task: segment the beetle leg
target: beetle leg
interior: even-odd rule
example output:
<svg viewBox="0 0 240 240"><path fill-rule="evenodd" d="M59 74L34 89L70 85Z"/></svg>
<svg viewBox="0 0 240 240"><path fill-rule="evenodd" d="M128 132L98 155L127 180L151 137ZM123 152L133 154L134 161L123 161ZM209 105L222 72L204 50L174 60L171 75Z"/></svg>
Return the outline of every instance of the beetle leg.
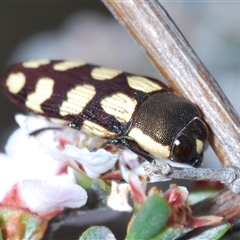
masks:
<svg viewBox="0 0 240 240"><path fill-rule="evenodd" d="M69 127L76 130L80 130L80 129L79 125L73 122L72 122L68 124Z"/></svg>
<svg viewBox="0 0 240 240"><path fill-rule="evenodd" d="M35 130L34 131L29 133L29 136L34 136L34 137L43 132L47 130L61 130L61 128L59 127L44 127L46 128L42 128Z"/></svg>
<svg viewBox="0 0 240 240"><path fill-rule="evenodd" d="M138 155L142 157L151 163L154 162L154 157L148 152L143 149L131 138L127 136L120 136L112 139L110 139L103 145L108 144L112 144L116 145L118 144L122 144L129 149Z"/></svg>

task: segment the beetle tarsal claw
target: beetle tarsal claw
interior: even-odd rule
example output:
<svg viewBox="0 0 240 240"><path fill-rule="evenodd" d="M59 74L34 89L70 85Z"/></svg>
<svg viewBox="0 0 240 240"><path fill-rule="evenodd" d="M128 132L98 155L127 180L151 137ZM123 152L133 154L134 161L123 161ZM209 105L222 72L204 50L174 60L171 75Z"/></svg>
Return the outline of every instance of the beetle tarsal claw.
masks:
<svg viewBox="0 0 240 240"><path fill-rule="evenodd" d="M146 173L150 178L159 177L164 177L164 178L168 177L169 174L171 174L173 169L172 168L170 164L150 164L146 166L145 165L144 169Z"/></svg>
<svg viewBox="0 0 240 240"><path fill-rule="evenodd" d="M230 184L228 185L231 190L236 193L240 193L240 178L239 178L235 180Z"/></svg>

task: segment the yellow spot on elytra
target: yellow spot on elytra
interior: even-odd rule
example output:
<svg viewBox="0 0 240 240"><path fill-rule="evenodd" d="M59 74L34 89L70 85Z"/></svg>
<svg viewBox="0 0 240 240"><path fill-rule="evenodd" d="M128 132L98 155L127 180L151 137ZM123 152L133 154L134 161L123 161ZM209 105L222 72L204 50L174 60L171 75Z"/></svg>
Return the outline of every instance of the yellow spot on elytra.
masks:
<svg viewBox="0 0 240 240"><path fill-rule="evenodd" d="M37 68L42 65L45 65L50 63L50 60L44 59L41 59L37 60L33 60L27 61L22 63L23 67L30 68Z"/></svg>
<svg viewBox="0 0 240 240"><path fill-rule="evenodd" d="M96 80L108 80L113 78L117 76L122 73L122 71L110 68L102 67L97 67L99 68L94 68L91 73L92 78Z"/></svg>
<svg viewBox="0 0 240 240"><path fill-rule="evenodd" d="M10 74L6 80L6 85L8 88L9 92L14 93L12 94L17 94L24 86L26 82L26 78L24 74L20 72L16 73L14 73Z"/></svg>
<svg viewBox="0 0 240 240"><path fill-rule="evenodd" d="M82 128L83 128L83 131L86 131L88 133L92 134L92 135L104 138L111 138L115 136L117 136L117 134L113 132L108 131L107 129L103 127L98 124L95 123L88 120L84 120Z"/></svg>
<svg viewBox="0 0 240 240"><path fill-rule="evenodd" d="M37 83L35 88L35 92L29 94L27 97L25 104L27 107L35 112L39 113L43 113L43 111L41 108L41 104L50 98L53 92L54 84L54 80L46 77L47 78L40 78Z"/></svg>
<svg viewBox="0 0 240 240"><path fill-rule="evenodd" d="M102 108L104 109L104 111L110 115L114 116L118 121L123 122L128 122L131 118L137 104L137 100L133 99L122 93L117 93L103 99L102 99L100 103Z"/></svg>
<svg viewBox="0 0 240 240"><path fill-rule="evenodd" d="M85 107L89 102L95 96L96 92L94 86L86 84L82 85L78 85L76 86L67 93L67 100L64 100L61 105L59 114L62 116L71 115L76 115L81 113Z"/></svg>
<svg viewBox="0 0 240 240"><path fill-rule="evenodd" d="M85 62L77 61L64 61L62 62L56 63L53 67L54 70L59 71L65 71L73 68L83 66L87 64Z"/></svg>
<svg viewBox="0 0 240 240"><path fill-rule="evenodd" d="M204 146L203 141L199 140L200 139L196 139L196 149L198 154L201 154L203 151Z"/></svg>
<svg viewBox="0 0 240 240"><path fill-rule="evenodd" d="M170 155L170 151L169 146L162 145L162 144L156 141L148 135L144 134L140 128L134 127L129 132L128 136L132 138L136 142L145 150L151 154L157 157L168 159Z"/></svg>
<svg viewBox="0 0 240 240"><path fill-rule="evenodd" d="M161 90L162 88L161 86L149 79L145 77L139 76L128 76L127 79L128 83L131 88L145 92L145 93L149 93L154 91Z"/></svg>

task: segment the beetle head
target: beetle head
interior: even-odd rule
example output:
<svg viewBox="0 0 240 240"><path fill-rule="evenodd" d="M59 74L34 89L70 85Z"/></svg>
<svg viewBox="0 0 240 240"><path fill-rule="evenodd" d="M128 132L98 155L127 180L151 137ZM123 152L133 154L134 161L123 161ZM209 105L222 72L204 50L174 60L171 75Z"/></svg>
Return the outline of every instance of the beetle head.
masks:
<svg viewBox="0 0 240 240"><path fill-rule="evenodd" d="M202 164L203 154L205 142L207 140L208 134L208 130L206 125L200 118L196 117L195 117L177 134L172 144L171 148L171 152L170 159L180 163L186 163L196 167L200 166Z"/></svg>

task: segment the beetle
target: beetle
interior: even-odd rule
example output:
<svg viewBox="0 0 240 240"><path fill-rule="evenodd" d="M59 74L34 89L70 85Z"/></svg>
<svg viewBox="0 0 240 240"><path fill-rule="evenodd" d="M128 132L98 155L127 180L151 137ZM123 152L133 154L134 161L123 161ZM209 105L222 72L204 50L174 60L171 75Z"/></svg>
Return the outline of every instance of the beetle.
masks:
<svg viewBox="0 0 240 240"><path fill-rule="evenodd" d="M9 68L3 76L2 87L5 94L14 103L27 110L46 117L53 122L61 123L99 137L106 139L108 143L121 144L151 162L156 158L169 159L181 163L185 163L197 167L202 164L204 146L208 136L208 130L201 117L198 107L188 100L173 93L171 89L159 81L152 78L130 74L119 70L93 65L78 61L54 60L33 60L15 64Z"/></svg>

